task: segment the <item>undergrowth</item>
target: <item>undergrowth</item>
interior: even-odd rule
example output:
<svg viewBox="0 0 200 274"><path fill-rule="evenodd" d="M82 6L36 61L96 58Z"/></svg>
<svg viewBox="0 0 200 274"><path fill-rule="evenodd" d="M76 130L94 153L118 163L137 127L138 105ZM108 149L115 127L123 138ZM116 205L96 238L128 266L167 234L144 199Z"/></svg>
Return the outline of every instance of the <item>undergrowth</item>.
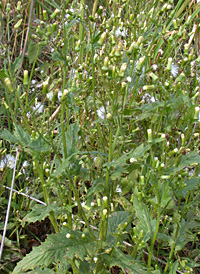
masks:
<svg viewBox="0 0 200 274"><path fill-rule="evenodd" d="M81 0L67 1L11 1L0 2L0 94L2 99L0 107L1 146L0 150L1 186L0 190L1 212L1 273L96 273L155 273L200 273L200 202L200 167L199 137L200 133L199 98L200 67L199 48L199 1L157 1L122 0L98 1Z"/></svg>

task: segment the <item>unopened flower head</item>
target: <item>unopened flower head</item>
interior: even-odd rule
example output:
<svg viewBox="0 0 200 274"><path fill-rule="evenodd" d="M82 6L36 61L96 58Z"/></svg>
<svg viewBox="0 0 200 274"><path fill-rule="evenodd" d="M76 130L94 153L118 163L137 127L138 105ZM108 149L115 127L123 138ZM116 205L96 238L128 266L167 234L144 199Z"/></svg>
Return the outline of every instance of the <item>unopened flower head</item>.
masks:
<svg viewBox="0 0 200 274"><path fill-rule="evenodd" d="M179 70L179 66L173 63L172 63L171 67L171 71L170 72L173 77L176 78L178 75Z"/></svg>
<svg viewBox="0 0 200 274"><path fill-rule="evenodd" d="M9 154L8 154L3 158L4 159L0 161L0 170L1 170L5 167L7 166L8 168L13 169L15 165L15 157Z"/></svg>
<svg viewBox="0 0 200 274"><path fill-rule="evenodd" d="M134 158L130 158L130 163L138 162L136 161L138 160Z"/></svg>
<svg viewBox="0 0 200 274"><path fill-rule="evenodd" d="M106 215L107 213L107 209L104 209L103 211L103 215Z"/></svg>
<svg viewBox="0 0 200 274"><path fill-rule="evenodd" d="M97 257L94 257L94 262L97 263L97 259L98 261Z"/></svg>

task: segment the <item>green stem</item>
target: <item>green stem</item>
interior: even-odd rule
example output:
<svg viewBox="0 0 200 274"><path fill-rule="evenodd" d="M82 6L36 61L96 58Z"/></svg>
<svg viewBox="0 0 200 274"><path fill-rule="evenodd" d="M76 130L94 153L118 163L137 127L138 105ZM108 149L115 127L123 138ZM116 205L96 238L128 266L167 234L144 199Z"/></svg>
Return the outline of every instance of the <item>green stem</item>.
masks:
<svg viewBox="0 0 200 274"><path fill-rule="evenodd" d="M98 118L97 114L96 101L95 84L95 72L94 74L95 70L94 57L94 47L92 43L92 86L93 100L93 104L95 116L95 120L99 119ZM98 134L100 139L100 143L101 143L103 148L105 152L105 148L102 135L99 124L99 122L96 122Z"/></svg>
<svg viewBox="0 0 200 274"><path fill-rule="evenodd" d="M156 226L153 237L151 241L151 244L149 254L148 261L147 265L149 269L147 270L147 274L150 274L150 270L153 253L153 250L156 239L158 233L160 221L160 200L159 193L158 184L156 181L155 186L156 194L158 203L157 206L157 221Z"/></svg>
<svg viewBox="0 0 200 274"><path fill-rule="evenodd" d="M42 162L40 167L39 163L37 159L34 159L36 170L40 178L42 186L44 198L46 205L49 205L49 197L47 189L44 178L43 171L43 167ZM56 233L60 232L59 231L59 230L56 219L54 213L55 212L50 212L49 215L50 215L50 219Z"/></svg>

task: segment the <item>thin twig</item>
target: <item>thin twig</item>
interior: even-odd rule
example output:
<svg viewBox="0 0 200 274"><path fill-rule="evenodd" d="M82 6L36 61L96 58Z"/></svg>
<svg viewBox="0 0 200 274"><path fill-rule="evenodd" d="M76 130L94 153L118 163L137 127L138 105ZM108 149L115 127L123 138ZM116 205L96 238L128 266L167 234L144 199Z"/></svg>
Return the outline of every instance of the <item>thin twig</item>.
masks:
<svg viewBox="0 0 200 274"><path fill-rule="evenodd" d="M15 192L20 195L30 198L30 199L35 201L39 203L44 205L45 207L46 205L46 203L31 196L22 192L18 191L14 189L13 188L13 192ZM2 186L5 188L11 190L11 188L4 185Z"/></svg>
<svg viewBox="0 0 200 274"><path fill-rule="evenodd" d="M27 30L24 44L22 55L21 67L22 67L23 61L25 54L27 44L30 28L32 19L33 9L34 0L31 0L30 12L29 13L29 18Z"/></svg>
<svg viewBox="0 0 200 274"><path fill-rule="evenodd" d="M11 205L12 195L14 183L16 170L16 166L19 153L18 149L16 149L16 155L15 162L14 166L12 179L10 191L9 199L7 208L6 217L4 225L3 235L2 238L0 250L0 261L1 259L3 250L4 242L5 241L7 225L9 216L10 209Z"/></svg>

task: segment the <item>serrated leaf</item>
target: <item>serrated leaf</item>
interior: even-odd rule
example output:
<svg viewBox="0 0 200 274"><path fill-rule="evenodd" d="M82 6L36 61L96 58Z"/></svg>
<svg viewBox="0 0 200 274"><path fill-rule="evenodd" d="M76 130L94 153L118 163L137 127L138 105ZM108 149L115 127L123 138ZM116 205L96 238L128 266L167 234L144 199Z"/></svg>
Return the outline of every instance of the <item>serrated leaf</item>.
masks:
<svg viewBox="0 0 200 274"><path fill-rule="evenodd" d="M1 133L0 132L0 137L5 140L11 143L17 144L18 142L18 138L16 137L12 134L6 129Z"/></svg>
<svg viewBox="0 0 200 274"><path fill-rule="evenodd" d="M64 59L62 55L60 55L62 54L58 52L54 52L51 57L53 59L51 60L58 61L64 61Z"/></svg>
<svg viewBox="0 0 200 274"><path fill-rule="evenodd" d="M22 60L22 54L20 54L11 65L11 69L13 73L17 71L16 70L20 67Z"/></svg>
<svg viewBox="0 0 200 274"><path fill-rule="evenodd" d="M127 222L131 214L129 212L125 211L118 211L113 213L112 213L110 217L108 219L108 233L117 233L118 231L117 229L119 225L123 225L126 221Z"/></svg>
<svg viewBox="0 0 200 274"><path fill-rule="evenodd" d="M133 152L133 153L130 154L129 157L141 157L145 155L143 154L147 154L146 153L150 148L151 147L150 144L149 144L145 146L142 144L136 148Z"/></svg>
<svg viewBox="0 0 200 274"><path fill-rule="evenodd" d="M50 212L53 211L55 211L54 212L58 210L58 205L54 204L49 204L48 206L44 206L39 204L36 204L32 209L32 211L26 215L22 222L25 223L25 222L29 223L33 222L33 223L37 221L41 221L48 217Z"/></svg>
<svg viewBox="0 0 200 274"><path fill-rule="evenodd" d="M134 192L134 208L136 212L136 215L139 220L138 226L139 230L143 230L146 235L144 240L148 240L151 235L151 239L152 238L155 230L156 224L156 219L153 220L150 215L148 207L144 204L138 199L138 193L137 188Z"/></svg>
<svg viewBox="0 0 200 274"><path fill-rule="evenodd" d="M177 167L173 167L168 170L167 173L169 175L174 174L179 171L185 167L195 163L200 164L200 156L198 152L199 151L192 151L192 152L187 154L183 156L182 156L181 160L178 165Z"/></svg>
<svg viewBox="0 0 200 274"><path fill-rule="evenodd" d="M31 144L30 142L29 146L33 151L42 152L46 152L50 150L48 149L50 149L48 144L40 137L38 139L31 141Z"/></svg>
<svg viewBox="0 0 200 274"><path fill-rule="evenodd" d="M30 41L28 48L28 54L29 62L32 63L34 62L35 58L39 55L41 51L41 46L37 43L32 42L34 41Z"/></svg>
<svg viewBox="0 0 200 274"><path fill-rule="evenodd" d="M171 267L171 269L169 273L170 274L176 274L176 272L179 266L179 262L177 260L176 263L175 261Z"/></svg>
<svg viewBox="0 0 200 274"><path fill-rule="evenodd" d="M66 135L67 154L68 157L75 153L76 151L77 153L77 147L76 147L78 139L78 137L79 125L77 121L76 123L72 124L70 124L69 128Z"/></svg>
<svg viewBox="0 0 200 274"><path fill-rule="evenodd" d="M40 268L36 268L36 269L32 271L26 272L24 273L33 274L53 274L56 273L52 270L47 268L42 269ZM20 273L22 274L25 272Z"/></svg>
<svg viewBox="0 0 200 274"><path fill-rule="evenodd" d="M43 266L48 267L51 263L62 262L67 262L69 258L73 259L74 257L79 258L83 260L86 254L85 247L89 250L93 248L96 239L92 238L91 233L85 233L85 237L82 239L82 232L78 231L71 231L67 228L63 228L61 232L57 234L53 234L48 236L45 242L38 247L33 247L33 251L31 252L18 263L13 272L13 274L17 274L27 270L32 269L39 266ZM67 239L66 235L69 233L71 237Z"/></svg>
<svg viewBox="0 0 200 274"><path fill-rule="evenodd" d="M138 264L136 260L135 260L130 256L126 254L125 254L121 251L119 249L115 249L113 256L109 264L109 267L117 266L122 268L125 273L128 273L126 272L127 270L132 271L129 273L138 274L146 274L147 272Z"/></svg>
<svg viewBox="0 0 200 274"><path fill-rule="evenodd" d="M24 131L22 127L16 124L15 125L15 130L14 134L17 138L20 144L27 146L30 144L31 140L31 138L29 134L25 131Z"/></svg>

